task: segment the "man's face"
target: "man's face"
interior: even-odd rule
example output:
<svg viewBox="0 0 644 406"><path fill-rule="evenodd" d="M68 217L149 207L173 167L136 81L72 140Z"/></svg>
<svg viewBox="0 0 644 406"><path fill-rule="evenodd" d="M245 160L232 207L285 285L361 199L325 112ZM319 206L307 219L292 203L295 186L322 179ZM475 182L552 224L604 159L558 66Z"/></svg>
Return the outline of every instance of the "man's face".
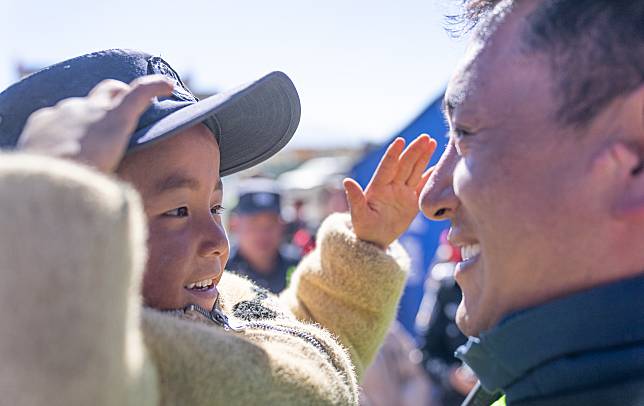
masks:
<svg viewBox="0 0 644 406"><path fill-rule="evenodd" d="M220 159L218 146L211 132L204 125L200 124L126 157L117 171L119 177L133 184L142 197L149 228L148 250L149 256L143 282L143 297L146 305L160 309L172 309L181 308L188 304L197 304L207 309L212 308L218 295L216 286L220 279L229 255L228 241L221 220L221 208L223 193L219 172Z"/></svg>
<svg viewBox="0 0 644 406"><path fill-rule="evenodd" d="M277 253L283 237L283 223L278 213L267 211L250 214L237 214L234 222L240 250L243 255L262 258L273 258Z"/></svg>
<svg viewBox="0 0 644 406"><path fill-rule="evenodd" d="M602 139L588 130L577 132L556 122L555 113L560 104L555 98L554 86L547 59L522 53L520 29L529 7L523 6L515 9L485 43L474 43L464 62L451 81L446 94L447 114L451 131L449 144L421 196L421 207L426 217L451 220L450 241L461 247L464 260L456 266L455 278L464 293L457 315L457 324L467 335L475 335L494 326L504 316L514 311L535 305L593 283L592 276L580 281L580 274L593 275L593 270L607 265L604 256L611 247L603 238L609 231L605 216L607 203L598 192L604 185L594 185L589 176L591 163Z"/></svg>

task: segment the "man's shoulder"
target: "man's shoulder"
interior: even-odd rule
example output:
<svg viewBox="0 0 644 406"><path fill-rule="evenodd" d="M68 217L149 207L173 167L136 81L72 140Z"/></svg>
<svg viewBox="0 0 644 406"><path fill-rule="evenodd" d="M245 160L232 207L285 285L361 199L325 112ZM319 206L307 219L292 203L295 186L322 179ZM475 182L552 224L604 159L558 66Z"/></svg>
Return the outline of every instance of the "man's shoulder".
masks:
<svg viewBox="0 0 644 406"><path fill-rule="evenodd" d="M509 402L508 405L527 406L561 406L574 405L597 406L613 405L630 406L640 406L644 405L644 372L640 376L630 379L608 382L603 385L597 385L591 388L587 388L547 397L517 402Z"/></svg>

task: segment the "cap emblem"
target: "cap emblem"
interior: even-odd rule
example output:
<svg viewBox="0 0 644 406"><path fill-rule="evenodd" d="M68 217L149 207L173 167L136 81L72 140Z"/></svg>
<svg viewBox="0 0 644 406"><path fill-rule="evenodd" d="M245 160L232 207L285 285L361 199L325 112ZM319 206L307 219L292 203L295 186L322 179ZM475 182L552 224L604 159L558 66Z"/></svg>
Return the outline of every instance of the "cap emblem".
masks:
<svg viewBox="0 0 644 406"><path fill-rule="evenodd" d="M257 206L264 207L268 207L273 205L275 201L275 195L270 193L257 193L252 196L253 201Z"/></svg>
<svg viewBox="0 0 644 406"><path fill-rule="evenodd" d="M177 73L171 68L169 64L159 57L154 56L148 59L148 74L159 74L165 76L174 82L174 89L172 93L174 97L180 100L191 101L198 101L196 97L191 93L183 83Z"/></svg>

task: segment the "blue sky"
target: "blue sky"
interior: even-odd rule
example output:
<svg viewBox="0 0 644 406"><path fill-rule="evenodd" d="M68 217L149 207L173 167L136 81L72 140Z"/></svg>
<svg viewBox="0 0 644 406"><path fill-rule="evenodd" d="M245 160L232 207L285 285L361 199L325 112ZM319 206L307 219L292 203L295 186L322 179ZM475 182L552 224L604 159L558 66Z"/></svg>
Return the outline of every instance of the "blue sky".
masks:
<svg viewBox="0 0 644 406"><path fill-rule="evenodd" d="M50 1L0 0L0 89L16 80L14 64L21 61L30 65L45 65L95 50L118 47L139 49L162 56L183 76L190 76L194 87L219 90L247 82L271 70L282 70L292 77L300 94L302 103L302 121L294 141L294 145L358 144L367 141L377 142L386 139L403 127L442 90L464 49L464 41L450 39L444 30L444 14L451 11L456 0L364 1L337 0L317 1L245 1L197 0L142 2L121 0L107 1L68 0Z"/></svg>

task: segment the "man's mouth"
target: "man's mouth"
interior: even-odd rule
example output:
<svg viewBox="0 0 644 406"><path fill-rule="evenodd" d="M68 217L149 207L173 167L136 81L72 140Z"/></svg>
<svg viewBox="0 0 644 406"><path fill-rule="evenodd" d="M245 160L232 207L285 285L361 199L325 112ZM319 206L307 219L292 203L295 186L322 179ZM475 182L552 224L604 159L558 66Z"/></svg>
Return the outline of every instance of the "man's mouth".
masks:
<svg viewBox="0 0 644 406"><path fill-rule="evenodd" d="M461 246L460 249L462 259L463 263L474 259L480 254L480 246L477 242L477 244L470 244Z"/></svg>
<svg viewBox="0 0 644 406"><path fill-rule="evenodd" d="M470 244L460 245L461 261L457 263L455 268L454 277L459 284L460 284L465 274L469 273L469 271L476 267L480 256L481 251L479 243L468 243Z"/></svg>

